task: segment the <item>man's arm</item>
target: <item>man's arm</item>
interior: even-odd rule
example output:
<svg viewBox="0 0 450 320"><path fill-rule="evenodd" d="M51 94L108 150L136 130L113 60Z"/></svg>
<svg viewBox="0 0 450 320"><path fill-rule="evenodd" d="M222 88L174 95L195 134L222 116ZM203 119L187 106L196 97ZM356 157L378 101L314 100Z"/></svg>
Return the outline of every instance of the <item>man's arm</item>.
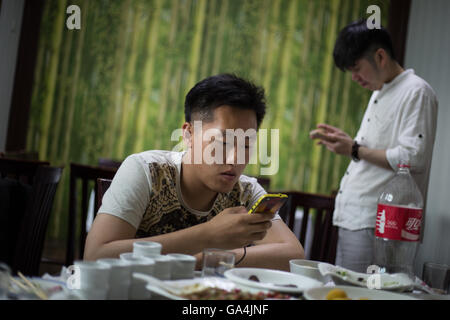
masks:
<svg viewBox="0 0 450 320"><path fill-rule="evenodd" d="M203 242L201 229L197 226L171 233L152 237L136 239L136 228L127 222L115 216L108 214L99 214L96 218L88 235L86 241L84 257L85 260L94 260L108 257L117 258L121 253L133 251L133 242L138 241L155 241L161 243L163 248L163 253L173 252L190 254L199 251ZM191 240L188 241L182 241L187 238Z"/></svg>
<svg viewBox="0 0 450 320"><path fill-rule="evenodd" d="M136 229L129 223L119 218L109 214L99 214L96 218L86 240L84 259L89 260L110 257L117 257L124 252L131 252L133 248L133 242L138 240L155 241L162 244L162 253L179 253L194 254L200 252L205 248L211 247L229 249L241 247L262 239L266 236L267 231L272 225L270 219L274 216L255 214L249 215L244 207L235 207L226 209L207 222L181 230L165 234L145 238L135 239Z"/></svg>
<svg viewBox="0 0 450 320"><path fill-rule="evenodd" d="M273 220L271 228L268 231L266 236L263 240L255 242L255 245L246 248L246 257L239 263L238 267L257 267L290 271L289 260L294 259L304 259L305 255L304 250L297 238L286 225L282 220ZM236 254L236 262L242 257L244 252L243 248L233 249Z"/></svg>

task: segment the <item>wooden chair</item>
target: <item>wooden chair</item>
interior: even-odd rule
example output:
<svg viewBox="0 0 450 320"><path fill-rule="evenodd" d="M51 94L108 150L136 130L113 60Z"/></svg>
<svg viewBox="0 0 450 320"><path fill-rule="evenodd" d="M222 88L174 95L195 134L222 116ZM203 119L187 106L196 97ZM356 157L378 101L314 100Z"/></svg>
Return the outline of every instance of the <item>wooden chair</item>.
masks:
<svg viewBox="0 0 450 320"><path fill-rule="evenodd" d="M307 259L326 262L334 264L336 255L337 239L337 228L332 225L335 197L331 196L312 194L301 192L294 191L290 192L281 192L288 195L289 199L286 205L280 210L279 214L291 230L294 231L295 215L296 209L300 206L303 210L303 216L300 230L300 234L296 235L304 247L305 245L306 233L308 226L309 215L311 214L314 222L313 231L314 231L310 255L306 257Z"/></svg>
<svg viewBox="0 0 450 320"><path fill-rule="evenodd" d="M6 158L24 160L38 161L39 160L39 156L38 152L34 151L16 150L14 151L10 151L0 152L0 158Z"/></svg>
<svg viewBox="0 0 450 320"><path fill-rule="evenodd" d="M66 266L72 265L74 260L83 258L85 241L87 236L86 227L86 222L90 192L94 189L95 197L94 204L96 204L98 200L97 187L97 179L99 178L112 179L118 168L94 166L71 163L70 168L69 206L68 229L66 260ZM79 204L78 191L78 184L81 180L81 215L78 215ZM77 220L80 224L80 231L78 235L78 254L75 253L76 240Z"/></svg>
<svg viewBox="0 0 450 320"><path fill-rule="evenodd" d="M260 177L256 177L257 181L266 191L270 190L270 178L266 178L262 177L258 176Z"/></svg>
<svg viewBox="0 0 450 320"><path fill-rule="evenodd" d="M31 198L28 204L26 213L22 221L14 256L12 267L13 272L21 271L24 274L32 276L38 276L40 263L42 258L44 243L49 219L53 204L54 198L62 173L63 169L49 166L40 166L37 170L32 188Z"/></svg>
<svg viewBox="0 0 450 320"><path fill-rule="evenodd" d="M97 181L97 201L95 205L95 212L97 213L100 207L101 207L102 201L103 196L107 190L110 186L112 181L113 180L109 179L98 178Z"/></svg>
<svg viewBox="0 0 450 320"><path fill-rule="evenodd" d="M0 176L3 178L7 177L18 180L25 184L32 185L38 168L42 166L48 166L50 162L42 161L23 160L8 158L0 158Z"/></svg>
<svg viewBox="0 0 450 320"><path fill-rule="evenodd" d="M53 168L49 166L50 162L0 158L0 175L2 179L3 191L9 194L2 194L3 199L1 204L2 210L2 226L7 228L1 232L7 237L2 240L2 255L11 266L14 272L19 270L24 273L37 276L41 258L50 214L56 189L61 177L62 168Z"/></svg>
<svg viewBox="0 0 450 320"><path fill-rule="evenodd" d="M102 167L109 167L118 169L122 163L121 161L117 161L112 159L106 158L99 158L98 165Z"/></svg>

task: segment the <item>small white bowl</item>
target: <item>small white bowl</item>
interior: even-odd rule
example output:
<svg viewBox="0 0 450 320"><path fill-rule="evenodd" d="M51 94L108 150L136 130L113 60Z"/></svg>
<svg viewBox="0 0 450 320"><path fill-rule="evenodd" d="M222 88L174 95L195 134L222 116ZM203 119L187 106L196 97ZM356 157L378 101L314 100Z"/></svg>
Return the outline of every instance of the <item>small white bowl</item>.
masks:
<svg viewBox="0 0 450 320"><path fill-rule="evenodd" d="M322 276L317 265L322 262L317 261L302 259L294 259L289 261L290 267L290 272L296 274L303 275L321 282L324 283L326 282L326 278Z"/></svg>

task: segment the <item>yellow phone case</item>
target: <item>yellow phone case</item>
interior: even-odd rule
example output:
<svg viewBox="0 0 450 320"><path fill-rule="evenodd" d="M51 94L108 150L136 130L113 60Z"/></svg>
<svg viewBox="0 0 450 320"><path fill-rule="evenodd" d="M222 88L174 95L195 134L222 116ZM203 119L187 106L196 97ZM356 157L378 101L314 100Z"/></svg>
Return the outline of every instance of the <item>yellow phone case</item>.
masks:
<svg viewBox="0 0 450 320"><path fill-rule="evenodd" d="M258 210L256 210L262 203L272 199L287 199L283 201L282 200L281 205L277 207L275 206L281 202L277 201L276 203L270 203L267 207L268 208L270 213L274 213L279 210L286 200L287 200L288 196L284 194L278 193L280 194L265 194L259 198L249 211L249 214L256 212ZM261 209L262 210L266 209L266 206ZM273 212L274 207L276 210Z"/></svg>

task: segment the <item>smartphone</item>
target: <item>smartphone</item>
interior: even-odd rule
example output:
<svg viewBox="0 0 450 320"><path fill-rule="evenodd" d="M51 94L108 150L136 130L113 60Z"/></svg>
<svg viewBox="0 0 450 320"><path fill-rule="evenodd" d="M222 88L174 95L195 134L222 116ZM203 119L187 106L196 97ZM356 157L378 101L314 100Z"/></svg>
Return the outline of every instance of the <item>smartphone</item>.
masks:
<svg viewBox="0 0 450 320"><path fill-rule="evenodd" d="M284 194L265 194L259 198L249 211L249 214L254 213L269 213L274 214L285 204L288 199L288 196Z"/></svg>

